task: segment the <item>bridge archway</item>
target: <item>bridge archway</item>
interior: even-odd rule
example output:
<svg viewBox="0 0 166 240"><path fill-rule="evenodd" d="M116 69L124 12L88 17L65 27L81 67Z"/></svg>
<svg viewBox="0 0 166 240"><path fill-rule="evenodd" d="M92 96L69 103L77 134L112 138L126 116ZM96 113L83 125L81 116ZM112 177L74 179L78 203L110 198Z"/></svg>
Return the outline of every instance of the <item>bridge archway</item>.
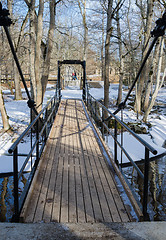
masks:
<svg viewBox="0 0 166 240"><path fill-rule="evenodd" d="M58 84L60 93L59 93L61 97L61 76L60 78L61 74L61 66L64 64L72 65L74 64L81 65L83 69L83 92L82 97L85 102L86 96L86 92L85 88L86 80L86 61L76 60L65 60L61 61L58 61Z"/></svg>

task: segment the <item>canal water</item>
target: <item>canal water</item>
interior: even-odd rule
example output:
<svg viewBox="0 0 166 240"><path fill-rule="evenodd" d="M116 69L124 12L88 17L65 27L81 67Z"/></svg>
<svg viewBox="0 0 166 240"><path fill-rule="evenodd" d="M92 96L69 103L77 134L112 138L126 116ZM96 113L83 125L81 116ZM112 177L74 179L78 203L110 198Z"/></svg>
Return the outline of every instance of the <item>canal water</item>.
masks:
<svg viewBox="0 0 166 240"><path fill-rule="evenodd" d="M149 186L148 193L149 191L148 204L148 210L150 221L166 221L166 156L163 157L157 160L150 162L149 181ZM143 181L137 173L137 172L133 170L133 167L128 167L123 169L123 170L134 190L140 202L142 203L143 199ZM144 171L144 167L143 165L139 165L139 166L143 172Z"/></svg>
<svg viewBox="0 0 166 240"><path fill-rule="evenodd" d="M14 199L13 194L13 176L7 176L5 177L1 177L0 180L0 222L10 222L13 214ZM21 193L24 186L25 186L27 178L28 178L28 174L24 174L24 177L23 175L19 185L19 193Z"/></svg>

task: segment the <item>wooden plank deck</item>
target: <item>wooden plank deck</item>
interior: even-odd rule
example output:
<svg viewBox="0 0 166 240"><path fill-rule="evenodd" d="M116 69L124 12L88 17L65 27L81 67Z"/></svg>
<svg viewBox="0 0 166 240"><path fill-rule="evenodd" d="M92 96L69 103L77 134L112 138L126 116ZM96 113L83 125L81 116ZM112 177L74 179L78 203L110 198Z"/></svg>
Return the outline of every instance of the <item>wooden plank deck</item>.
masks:
<svg viewBox="0 0 166 240"><path fill-rule="evenodd" d="M62 223L69 222L75 223L88 222L124 222L133 221L122 200L115 183L114 178L103 156L100 148L96 139L92 128L87 118L81 101L68 99L62 101L48 139L35 180L33 183L33 187L29 193L28 200L23 208L22 215L24 222L58 222Z"/></svg>

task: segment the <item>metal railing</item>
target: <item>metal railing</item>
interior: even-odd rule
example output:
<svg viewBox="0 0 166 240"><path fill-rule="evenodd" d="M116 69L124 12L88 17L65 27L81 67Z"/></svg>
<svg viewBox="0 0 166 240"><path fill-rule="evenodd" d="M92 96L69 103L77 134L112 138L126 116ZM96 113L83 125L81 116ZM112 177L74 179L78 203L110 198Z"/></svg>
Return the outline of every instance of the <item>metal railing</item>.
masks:
<svg viewBox="0 0 166 240"><path fill-rule="evenodd" d="M14 198L14 213L11 221L18 222L20 215L26 197L32 181L33 177L41 156L43 150L50 131L53 122L57 112L61 98L60 91L56 86L56 91L54 97L52 97L43 109L38 115L30 124L10 148L8 151L11 154L13 154L13 169L14 175L13 179L14 183L14 192L13 190ZM20 191L19 186L22 176L28 171L28 178L21 192ZM22 153L18 151L23 149L22 141L23 143L25 139L26 143L26 154L22 154ZM22 156L26 156L25 160L24 160L22 165L18 169L18 165L20 165L20 161ZM28 165L29 169L25 170ZM29 146L27 145L29 141Z"/></svg>
<svg viewBox="0 0 166 240"><path fill-rule="evenodd" d="M110 111L100 102L93 97L89 92L88 83L86 85L86 98L85 103L90 113L96 124L100 130L104 141L108 141L107 142L109 148L108 140L108 136L112 136L114 144L113 142L114 147L113 152L114 161L118 166L118 167L122 166L123 160L122 154L123 155L124 154L137 172L143 181L143 197L142 210L144 218L144 220L148 220L149 219L147 210L148 196L148 186L149 164L149 154L150 152L155 155L158 153L155 149L139 136L135 133L122 121ZM144 151L145 155L144 162L144 174L138 166L133 160L128 151L124 148L124 144L123 133L124 130L131 134L137 141L141 143L145 150ZM119 164L118 157L118 150L120 150L121 161ZM112 126L112 130L109 126L109 123L111 120ZM120 142L118 139L118 135L120 135L121 134ZM122 172L122 167L121 170ZM137 201L138 203L138 198Z"/></svg>

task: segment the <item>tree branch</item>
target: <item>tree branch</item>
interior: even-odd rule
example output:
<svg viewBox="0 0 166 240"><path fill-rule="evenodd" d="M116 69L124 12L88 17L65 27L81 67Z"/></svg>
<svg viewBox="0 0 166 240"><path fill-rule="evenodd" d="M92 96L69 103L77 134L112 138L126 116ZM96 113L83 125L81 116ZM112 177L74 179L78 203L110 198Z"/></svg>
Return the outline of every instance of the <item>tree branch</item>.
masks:
<svg viewBox="0 0 166 240"><path fill-rule="evenodd" d="M64 0L57 0L59 1L55 2L55 6L62 1Z"/></svg>

